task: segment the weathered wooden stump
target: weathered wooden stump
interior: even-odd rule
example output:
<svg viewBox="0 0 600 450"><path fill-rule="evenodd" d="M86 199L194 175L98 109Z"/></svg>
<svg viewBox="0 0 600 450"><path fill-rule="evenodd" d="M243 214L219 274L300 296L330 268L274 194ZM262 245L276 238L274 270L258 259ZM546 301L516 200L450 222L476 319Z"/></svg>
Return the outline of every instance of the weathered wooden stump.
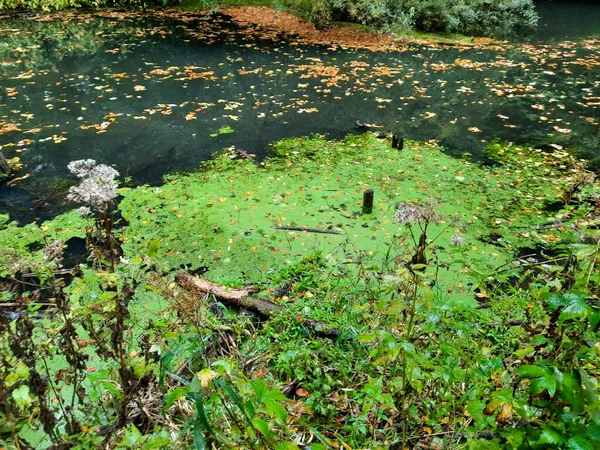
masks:
<svg viewBox="0 0 600 450"><path fill-rule="evenodd" d="M365 214L371 214L373 210L374 196L374 190L370 189L366 189L363 194L363 198L362 213Z"/></svg>
<svg viewBox="0 0 600 450"><path fill-rule="evenodd" d="M397 148L395 149L403 150L404 146L404 138L399 138L396 134L392 135L392 148Z"/></svg>
<svg viewBox="0 0 600 450"><path fill-rule="evenodd" d="M0 171L4 172L5 174L9 174L11 171L11 169L6 158L3 154L4 153L0 152Z"/></svg>

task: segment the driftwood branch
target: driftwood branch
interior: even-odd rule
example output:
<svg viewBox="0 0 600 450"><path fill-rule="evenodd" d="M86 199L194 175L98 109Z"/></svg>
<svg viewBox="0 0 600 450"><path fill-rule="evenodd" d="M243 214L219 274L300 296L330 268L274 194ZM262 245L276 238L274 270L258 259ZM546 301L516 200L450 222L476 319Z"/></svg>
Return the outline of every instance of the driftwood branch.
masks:
<svg viewBox="0 0 600 450"><path fill-rule="evenodd" d="M260 164L254 157L244 150L235 148L234 150L241 156L248 160L254 164L258 166L260 166Z"/></svg>
<svg viewBox="0 0 600 450"><path fill-rule="evenodd" d="M265 317L270 317L286 310L287 308L265 300L259 299L249 296L249 294L257 292L259 288L253 287L238 289L228 289L222 286L204 279L192 276L186 273L181 272L176 275L176 280L179 285L186 288L196 290L213 295L222 302L233 306L246 308L255 312ZM303 319L302 322L308 329L323 337L336 338L340 336L340 331L336 328L332 328L321 322L311 319Z"/></svg>
<svg viewBox="0 0 600 450"><path fill-rule="evenodd" d="M301 226L277 226L274 228L278 230L297 231L310 232L326 234L333 234L340 235L344 233L335 230L323 229L313 228Z"/></svg>

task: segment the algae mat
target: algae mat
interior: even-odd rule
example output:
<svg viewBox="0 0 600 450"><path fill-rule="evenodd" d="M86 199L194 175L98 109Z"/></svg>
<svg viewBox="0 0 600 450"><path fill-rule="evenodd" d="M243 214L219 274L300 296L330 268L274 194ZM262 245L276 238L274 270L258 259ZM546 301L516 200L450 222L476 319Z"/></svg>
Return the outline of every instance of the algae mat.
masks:
<svg viewBox="0 0 600 450"><path fill-rule="evenodd" d="M143 255L150 242L160 243L157 259L159 269L164 272L180 269L205 272L206 277L223 282L264 282L281 267L317 252L324 254L331 265L344 270L360 261L374 267L392 263L397 266L410 259L414 245L406 224L398 224L393 218L400 204L432 203L441 221L429 230L428 259L438 267L437 284L443 292L461 295L477 287L477 282L465 286L465 276L475 265L489 269L503 265L512 255L515 246L545 239L534 233L516 233L515 229L527 230L544 219L541 208L558 197L564 180L558 181L559 174L533 157L523 158L525 150L509 146L503 151L513 156L513 163L535 167L531 173L514 166L485 167L445 155L439 147L409 142L403 152L391 148L388 140L379 140L369 133L362 136L350 136L341 142L329 142L319 137L283 140L273 145L272 151L277 157L266 160L260 167L238 157L231 148L206 164L203 170L195 174L171 177L159 188L145 186L122 190L124 198L119 207L128 223L123 235L127 257ZM375 207L372 214L361 214L364 189L375 189ZM315 229L323 232L276 229L282 226ZM452 245L452 236L465 238L464 245ZM412 229L418 239L419 229L416 223Z"/></svg>
<svg viewBox="0 0 600 450"><path fill-rule="evenodd" d="M145 256L150 246L159 247L152 261L159 272L167 274L177 270L191 271L225 284L262 283L268 286L271 278L283 267L317 253L322 254L330 265L331 273L347 273L360 266L388 274L411 259L415 247L408 224L398 224L393 217L401 204L431 203L441 221L428 229L427 259L436 272L434 283L444 296L473 299L469 292L487 283L484 274L509 264L518 246L548 245L564 238L553 228L536 230L535 225L553 219L544 207L557 201L573 179L570 163L574 160L563 153L551 155L511 145L494 145L496 155L504 162L495 166L485 166L449 157L434 145L408 142L403 151L392 149L389 140L380 140L370 133L360 136L350 136L341 142L332 142L320 137L287 139L272 145L272 156L258 167L228 148L193 174L169 177L161 187L122 188L119 209L128 224L119 231L127 260ZM66 242L73 237L84 237L85 220L72 211L40 225L32 224L22 227L4 222L0 222L0 276L7 276L30 264L41 263L43 245L57 238ZM361 214L363 193L367 188L375 191L375 207L372 214ZM277 230L281 226L313 229L320 231ZM453 236L465 239L464 245L453 245ZM418 224L412 224L416 240L420 234Z"/></svg>

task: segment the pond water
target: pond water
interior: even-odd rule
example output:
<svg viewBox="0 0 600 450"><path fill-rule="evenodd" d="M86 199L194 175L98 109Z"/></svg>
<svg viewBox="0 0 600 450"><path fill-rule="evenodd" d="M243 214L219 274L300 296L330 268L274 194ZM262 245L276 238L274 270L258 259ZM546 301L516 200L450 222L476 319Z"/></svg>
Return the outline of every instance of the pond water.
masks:
<svg viewBox="0 0 600 450"><path fill-rule="evenodd" d="M550 148L569 148L600 166L600 37L600 6L591 4L543 2L541 29L525 43L513 43L491 48L414 47L393 54L299 46L282 40L274 42L237 28L218 16L210 19L173 18L135 19L119 16L59 18L37 21L4 19L0 25L0 145L7 158L18 156L23 164L19 180L0 185L0 210L23 222L51 217L69 206L63 201L69 186L75 182L65 168L71 160L87 158L114 165L129 184L159 183L165 173L195 170L216 151L232 145L262 157L268 150L268 143L285 137L322 133L337 139L353 131L357 120L377 125L410 139L437 140L453 155L469 154L481 159L485 145L495 138Z"/></svg>

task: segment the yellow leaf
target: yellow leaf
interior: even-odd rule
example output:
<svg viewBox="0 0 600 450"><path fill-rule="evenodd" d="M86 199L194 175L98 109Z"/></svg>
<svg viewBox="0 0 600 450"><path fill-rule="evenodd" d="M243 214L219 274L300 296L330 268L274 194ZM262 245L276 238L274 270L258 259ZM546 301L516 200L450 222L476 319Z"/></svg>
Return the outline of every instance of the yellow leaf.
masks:
<svg viewBox="0 0 600 450"><path fill-rule="evenodd" d="M227 201L227 198L223 197L219 197L219 201L222 203Z"/></svg>
<svg viewBox="0 0 600 450"><path fill-rule="evenodd" d="M204 369L197 373L197 375L202 385L206 389L211 381L215 378L216 374L215 372L210 369Z"/></svg>

